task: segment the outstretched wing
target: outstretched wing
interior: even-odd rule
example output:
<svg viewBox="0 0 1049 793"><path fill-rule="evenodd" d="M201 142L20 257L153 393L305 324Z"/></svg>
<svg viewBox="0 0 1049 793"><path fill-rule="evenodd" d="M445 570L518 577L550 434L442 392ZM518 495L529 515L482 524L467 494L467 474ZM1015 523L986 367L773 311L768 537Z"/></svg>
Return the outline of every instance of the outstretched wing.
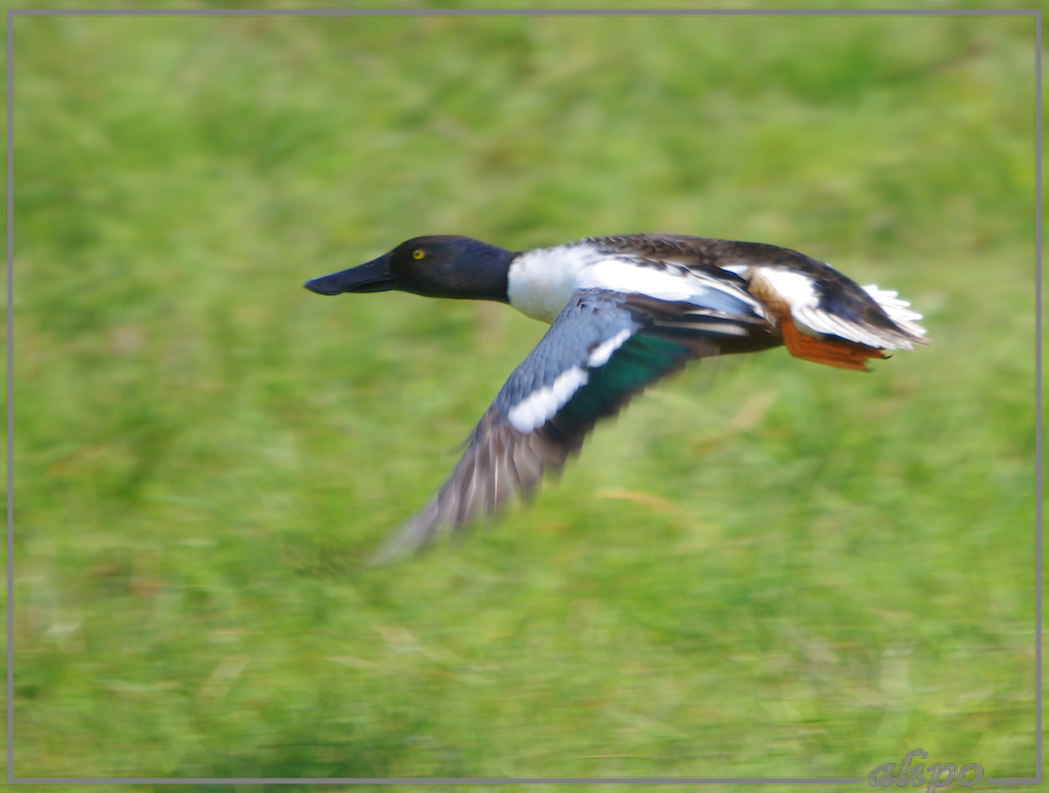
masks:
<svg viewBox="0 0 1049 793"><path fill-rule="evenodd" d="M440 533L452 533L478 517L495 512L518 493L527 494L535 488L546 471L560 470L569 455L578 452L586 435L598 420L615 414L648 384L682 367L688 360L726 353L765 349L780 343L777 333L745 294L727 307L725 292L719 292L717 310L690 301L669 301L596 289L577 290L538 345L513 372L472 433L461 460L426 506L397 530L372 561L377 564L426 546Z"/></svg>

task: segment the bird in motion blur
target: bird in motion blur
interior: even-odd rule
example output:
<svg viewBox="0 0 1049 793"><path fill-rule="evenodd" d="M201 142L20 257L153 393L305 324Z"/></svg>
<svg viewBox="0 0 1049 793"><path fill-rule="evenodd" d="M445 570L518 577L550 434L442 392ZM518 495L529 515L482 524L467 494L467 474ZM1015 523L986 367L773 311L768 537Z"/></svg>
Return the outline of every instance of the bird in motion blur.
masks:
<svg viewBox="0 0 1049 793"><path fill-rule="evenodd" d="M775 245L666 234L632 234L586 238L558 246L514 252L464 236L427 236L410 239L368 263L307 281L306 288L321 294L399 290L430 297L492 300L505 303L552 326L509 377L474 429L454 470L425 506L394 533L372 561L380 563L424 547L441 533L452 533L536 487L545 472L559 470L598 420L612 415L649 384L699 358L758 351L782 345L795 357L846 369L867 370L866 360L886 357L885 351L927 342L920 318L895 292L859 285L824 262Z"/></svg>

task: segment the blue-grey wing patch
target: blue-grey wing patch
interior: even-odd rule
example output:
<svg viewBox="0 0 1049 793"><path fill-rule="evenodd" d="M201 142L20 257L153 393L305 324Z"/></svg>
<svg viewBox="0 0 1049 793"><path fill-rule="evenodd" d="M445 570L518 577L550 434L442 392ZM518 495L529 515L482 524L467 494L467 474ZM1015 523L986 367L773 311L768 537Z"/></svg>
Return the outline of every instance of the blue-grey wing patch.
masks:
<svg viewBox="0 0 1049 793"><path fill-rule="evenodd" d="M519 493L527 496L537 486L546 471L559 471L569 455L578 452L587 433L599 419L613 415L647 385L678 369L691 359L773 346L779 341L766 318L758 314L727 314L688 302L672 302L599 290L578 290L539 343L512 373L473 432L455 469L427 505L393 535L373 560L377 564L426 546L441 532L452 533L478 517L493 513Z"/></svg>

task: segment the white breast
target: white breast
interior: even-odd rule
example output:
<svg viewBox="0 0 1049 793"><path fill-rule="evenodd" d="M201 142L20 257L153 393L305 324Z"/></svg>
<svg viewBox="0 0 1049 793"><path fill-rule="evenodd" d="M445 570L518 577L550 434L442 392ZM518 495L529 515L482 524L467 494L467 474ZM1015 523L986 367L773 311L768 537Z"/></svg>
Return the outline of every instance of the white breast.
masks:
<svg viewBox="0 0 1049 793"><path fill-rule="evenodd" d="M538 249L524 253L513 262L508 273L508 296L510 304L528 316L549 323L553 322L578 287L579 277L583 269L602 257L586 245L571 244L543 249Z"/></svg>

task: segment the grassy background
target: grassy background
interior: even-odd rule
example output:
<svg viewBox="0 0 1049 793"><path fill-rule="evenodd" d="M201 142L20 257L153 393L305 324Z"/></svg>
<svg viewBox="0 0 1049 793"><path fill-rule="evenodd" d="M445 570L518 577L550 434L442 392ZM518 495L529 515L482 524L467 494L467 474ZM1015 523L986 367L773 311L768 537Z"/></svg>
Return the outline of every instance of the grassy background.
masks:
<svg viewBox="0 0 1049 793"><path fill-rule="evenodd" d="M981 763L988 778L1033 775L1034 276L1032 19L1000 18L657 17L647 18L21 18L15 22L15 773L20 776L859 776L920 746L932 762ZM434 301L396 293L323 299L300 288L304 279L364 261L417 233L467 233L514 249L628 231L667 231L780 243L829 261L862 282L898 289L926 314L933 345L861 375L795 361L781 351L702 364L651 391L616 423L602 426L558 485L465 542L383 570L358 569L379 538L425 500L454 464L454 449L544 328L502 306Z"/></svg>

